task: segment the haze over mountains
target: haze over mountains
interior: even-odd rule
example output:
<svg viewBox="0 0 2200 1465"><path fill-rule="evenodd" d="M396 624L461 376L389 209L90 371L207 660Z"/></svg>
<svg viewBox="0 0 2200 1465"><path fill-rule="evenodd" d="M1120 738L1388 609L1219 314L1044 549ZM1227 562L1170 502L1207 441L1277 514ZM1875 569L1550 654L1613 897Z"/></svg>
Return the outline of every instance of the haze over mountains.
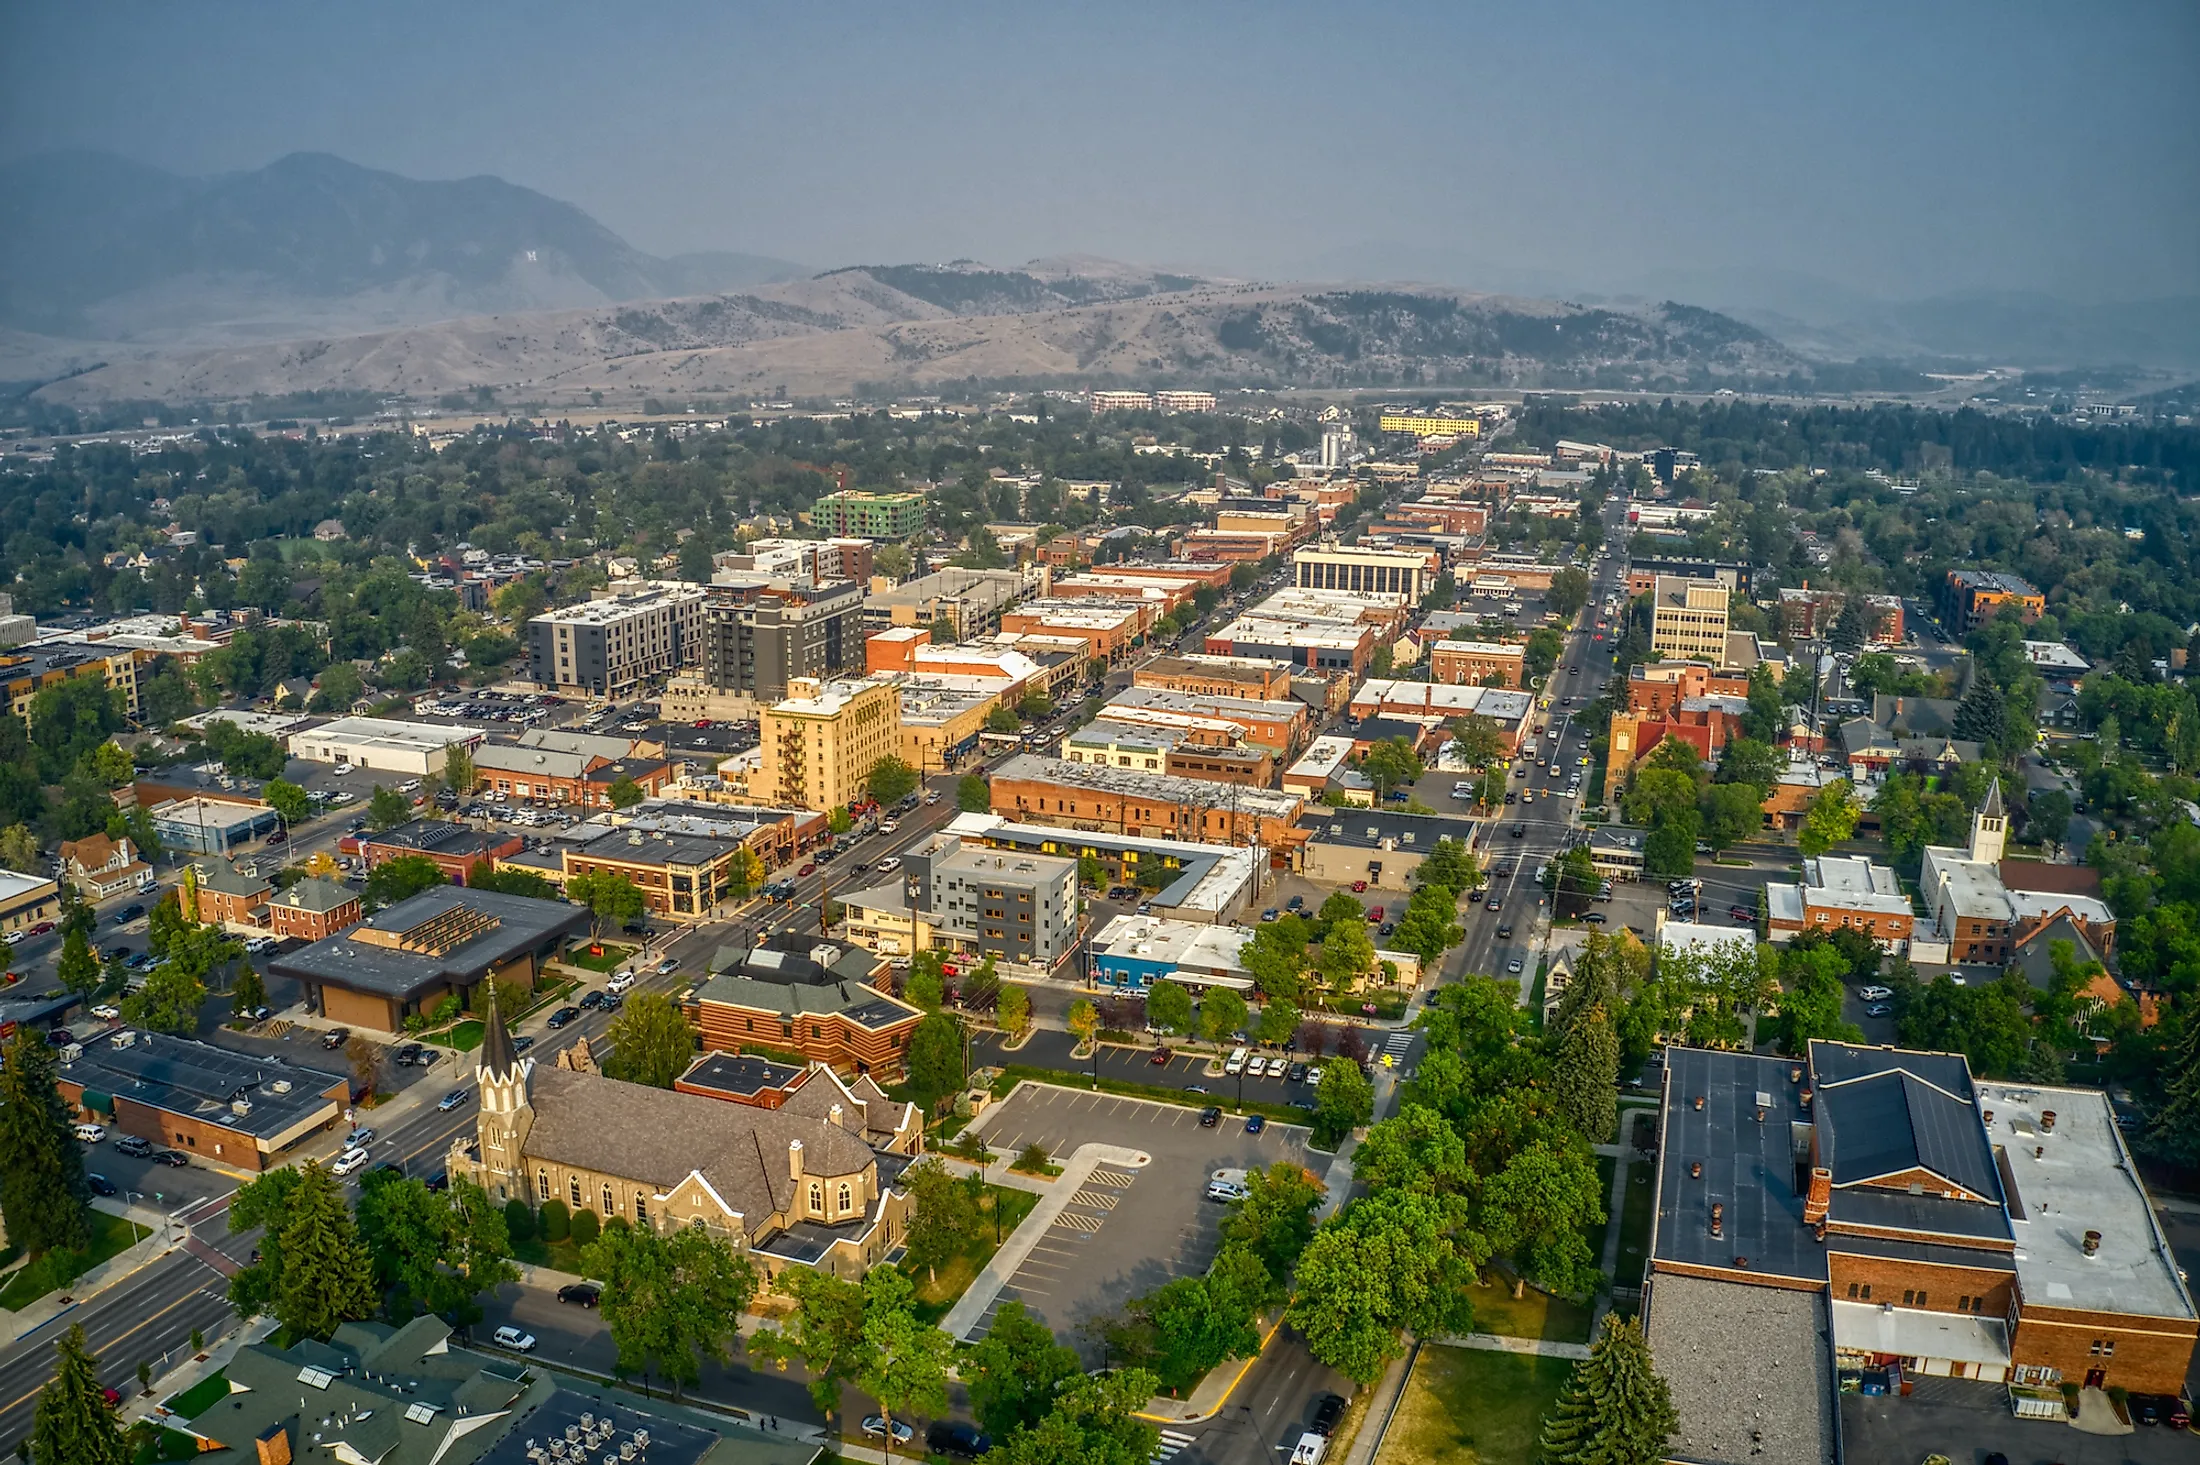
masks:
<svg viewBox="0 0 2200 1465"><path fill-rule="evenodd" d="M0 165L0 189L18 205L14 227L0 236L0 379L69 378L42 389L52 399L205 398L326 388L427 395L481 386L557 398L584 391L847 393L859 386L1080 377L1318 386L1431 382L1611 386L1857 382L1822 365L1863 356L1973 359L1992 364L2200 363L2200 300L2083 308L2043 298L1982 295L1889 305L1798 276L1651 278L1588 296L1558 281L1390 245L1335 258L1338 279L1436 279L1451 287L1251 284L1067 256L1002 270L968 262L810 270L785 260L724 251L653 257L574 206L490 176L432 183L360 167L327 154L297 153L254 171L193 180L101 153L62 153Z"/></svg>

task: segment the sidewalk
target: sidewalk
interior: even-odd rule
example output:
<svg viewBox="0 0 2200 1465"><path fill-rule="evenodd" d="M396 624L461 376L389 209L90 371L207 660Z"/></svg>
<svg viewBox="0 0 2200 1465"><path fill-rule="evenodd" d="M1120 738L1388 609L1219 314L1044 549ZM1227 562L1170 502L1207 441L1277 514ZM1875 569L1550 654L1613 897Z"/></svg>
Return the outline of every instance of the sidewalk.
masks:
<svg viewBox="0 0 2200 1465"><path fill-rule="evenodd" d="M1424 1340L1429 1343L1478 1350L1585 1361L1590 1355L1589 1346L1584 1344L1556 1342L1479 1333L1450 1335Z"/></svg>
<svg viewBox="0 0 2200 1465"><path fill-rule="evenodd" d="M149 1228L147 1237L62 1287L8 1316L9 1339L18 1341L93 1297L121 1283L169 1253L183 1248L189 1227L160 1212L141 1206L126 1206L122 1202L103 1197L94 1199L93 1205L105 1213L122 1216Z"/></svg>
<svg viewBox="0 0 2200 1465"><path fill-rule="evenodd" d="M202 1354L187 1354L181 1363L154 1378L150 1392L132 1393L118 1407L118 1415L125 1424L141 1419L155 1419L174 1428L190 1433L190 1423L168 1413L163 1402L185 1391L202 1380L225 1368L242 1348L272 1335L279 1325L274 1319L262 1316L230 1328Z"/></svg>
<svg viewBox="0 0 2200 1465"><path fill-rule="evenodd" d="M1418 1347L1415 1343L1401 1357L1391 1360L1371 1390L1367 1409L1350 1446L1341 1459L1338 1465L1369 1465L1376 1455L1407 1382Z"/></svg>

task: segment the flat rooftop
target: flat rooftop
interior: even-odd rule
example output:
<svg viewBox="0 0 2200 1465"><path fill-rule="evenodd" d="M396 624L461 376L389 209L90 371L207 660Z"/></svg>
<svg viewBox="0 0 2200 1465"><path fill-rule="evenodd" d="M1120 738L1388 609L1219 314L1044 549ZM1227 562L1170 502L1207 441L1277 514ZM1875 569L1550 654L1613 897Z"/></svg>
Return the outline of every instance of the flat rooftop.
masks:
<svg viewBox="0 0 2200 1465"><path fill-rule="evenodd" d="M1710 1465L1834 1465L1836 1396L1827 1304L1822 1294L1673 1274L1655 1276L1645 1301L1647 1339L1671 1394L1679 1425L1667 1446L1667 1457Z"/></svg>
<svg viewBox="0 0 2200 1465"><path fill-rule="evenodd" d="M1200 919L1215 920L1244 904L1254 876L1254 852L1250 847L1216 845L1141 836L1064 829L1056 826L1017 823L997 814L966 812L958 814L946 827L945 834L1049 854L1076 855L1089 851L1097 855L1135 851L1143 858L1152 855L1178 861L1177 878L1151 897L1158 909L1195 913Z"/></svg>
<svg viewBox="0 0 2200 1465"><path fill-rule="evenodd" d="M1309 779L1325 779L1339 770L1351 756L1355 743L1353 737L1338 735L1323 735L1314 739L1300 759L1287 770L1285 776Z"/></svg>
<svg viewBox="0 0 2200 1465"><path fill-rule="evenodd" d="M1033 782L1148 799L1160 803L1197 807L1234 807L1238 813L1280 818L1294 814L1304 803L1298 795L1274 790L1230 786L1220 793L1211 781L1048 758L1032 754L1017 754L994 770L992 780Z"/></svg>
<svg viewBox="0 0 2200 1465"><path fill-rule="evenodd" d="M1894 871L1863 856L1826 856L1804 861L1804 885L1808 899L1815 904L1892 914L1914 914Z"/></svg>
<svg viewBox="0 0 2200 1465"><path fill-rule="evenodd" d="M192 1040L126 1029L84 1044L81 1057L59 1065L58 1075L93 1091L148 1104L174 1114L202 1119L273 1144L304 1125L325 1122L343 1100L331 1097L331 1090L348 1093L348 1076L296 1066L278 1058L242 1054ZM116 1047L114 1037L128 1036L128 1046ZM248 1106L242 1114L232 1107L240 1102Z"/></svg>
<svg viewBox="0 0 2200 1465"><path fill-rule="evenodd" d="M2009 1189L2009 1212L2017 1238L2016 1269L2026 1306L2065 1307L2180 1320L2193 1320L2196 1311L2118 1129L2106 1094L2098 1090L1984 1083L1980 1086L1979 1105L1994 1116L1987 1131ZM2099 1232L2099 1251L2088 1257L2083 1244L2087 1232ZM2051 1133L2042 1118L2048 1111L2055 1115Z"/></svg>
<svg viewBox="0 0 2200 1465"><path fill-rule="evenodd" d="M350 717L335 720L299 734L309 745L341 745L370 748L377 747L415 751L439 751L454 743L484 738L484 731L476 728L362 717Z"/></svg>
<svg viewBox="0 0 2200 1465"><path fill-rule="evenodd" d="M753 1098L762 1092L789 1089L808 1072L807 1067L775 1062L761 1057L712 1052L699 1057L679 1078L681 1084L734 1098Z"/></svg>
<svg viewBox="0 0 2200 1465"><path fill-rule="evenodd" d="M1237 618L1211 635L1214 640L1257 645L1285 645L1318 649L1354 650L1362 643L1367 629L1354 619L1288 619L1269 616L1248 615Z"/></svg>
<svg viewBox="0 0 2200 1465"><path fill-rule="evenodd" d="M1275 721L1294 721L1305 715L1305 705L1295 700L1271 700L1207 694L1147 686L1134 685L1119 692L1103 706L1103 714L1111 710L1142 709L1213 718L1246 717Z"/></svg>
<svg viewBox="0 0 2200 1465"><path fill-rule="evenodd" d="M608 625L629 617L687 604L698 604L706 598L707 590L701 584L667 583L652 585L645 589L626 591L559 608L537 616L529 623Z"/></svg>
<svg viewBox="0 0 2200 1465"><path fill-rule="evenodd" d="M1129 957L1190 969L1196 975L1219 975L1225 984L1245 989L1252 984L1239 958L1244 945L1253 939L1254 931L1241 927L1167 919L1155 916L1118 915L1091 940L1094 955Z"/></svg>

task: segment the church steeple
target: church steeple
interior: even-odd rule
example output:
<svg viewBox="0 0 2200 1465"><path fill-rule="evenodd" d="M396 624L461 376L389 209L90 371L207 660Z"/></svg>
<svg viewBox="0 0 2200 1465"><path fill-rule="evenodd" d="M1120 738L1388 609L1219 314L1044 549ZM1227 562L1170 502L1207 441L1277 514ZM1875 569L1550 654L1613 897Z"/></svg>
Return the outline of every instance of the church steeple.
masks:
<svg viewBox="0 0 2200 1465"><path fill-rule="evenodd" d="M492 980L489 985L488 1008L484 1038L477 1053L476 1072L488 1078L502 1079L517 1066L518 1058L496 998L495 985Z"/></svg>
<svg viewBox="0 0 2200 1465"><path fill-rule="evenodd" d="M1990 785L1989 791L1978 812L1973 816L1969 855L1973 861L1998 864L2005 853L2007 820L1998 777Z"/></svg>

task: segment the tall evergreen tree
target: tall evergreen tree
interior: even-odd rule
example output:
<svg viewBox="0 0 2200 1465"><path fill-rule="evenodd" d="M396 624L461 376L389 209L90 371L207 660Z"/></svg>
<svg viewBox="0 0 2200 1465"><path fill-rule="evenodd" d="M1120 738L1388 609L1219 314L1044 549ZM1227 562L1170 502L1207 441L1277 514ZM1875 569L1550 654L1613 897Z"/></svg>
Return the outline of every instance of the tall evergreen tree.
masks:
<svg viewBox="0 0 2200 1465"><path fill-rule="evenodd" d="M274 1314L290 1336L326 1339L340 1323L371 1317L377 1305L372 1262L333 1176L314 1161L303 1168L278 1227L283 1264L273 1300Z"/></svg>
<svg viewBox="0 0 2200 1465"><path fill-rule="evenodd" d="M97 1371L97 1360L89 1355L82 1325L74 1325L56 1342L56 1373L39 1395L31 1439L32 1459L39 1465L126 1465L130 1458L119 1422L106 1404Z"/></svg>
<svg viewBox="0 0 2200 1465"><path fill-rule="evenodd" d="M1602 1333L1545 1420L1542 1438L1543 1459L1550 1465L1657 1465L1678 1422L1666 1382L1656 1374L1639 1322L1608 1313Z"/></svg>
<svg viewBox="0 0 2200 1465"><path fill-rule="evenodd" d="M4 1216L9 1240L35 1255L57 1247L83 1249L90 1244L89 1195L81 1149L70 1133L67 1111L55 1085L54 1053L42 1033L25 1025L5 1049L0 1070L0 1216Z"/></svg>
<svg viewBox="0 0 2200 1465"><path fill-rule="evenodd" d="M1617 1132L1616 1089L1620 1046L1609 1015L1601 1005L1587 1010L1567 1029L1553 1068L1553 1086L1557 1109L1593 1144L1608 1144Z"/></svg>
<svg viewBox="0 0 2200 1465"><path fill-rule="evenodd" d="M91 947L88 934L72 928L65 936L57 964L57 975L64 986L81 997L88 997L95 993L103 979L101 966Z"/></svg>
<svg viewBox="0 0 2200 1465"><path fill-rule="evenodd" d="M2165 1069L2165 1103L2156 1115L2148 1133L2148 1148L2163 1161L2187 1170L2200 1170L2200 1012L2187 1009L2180 1014L2180 1032Z"/></svg>

